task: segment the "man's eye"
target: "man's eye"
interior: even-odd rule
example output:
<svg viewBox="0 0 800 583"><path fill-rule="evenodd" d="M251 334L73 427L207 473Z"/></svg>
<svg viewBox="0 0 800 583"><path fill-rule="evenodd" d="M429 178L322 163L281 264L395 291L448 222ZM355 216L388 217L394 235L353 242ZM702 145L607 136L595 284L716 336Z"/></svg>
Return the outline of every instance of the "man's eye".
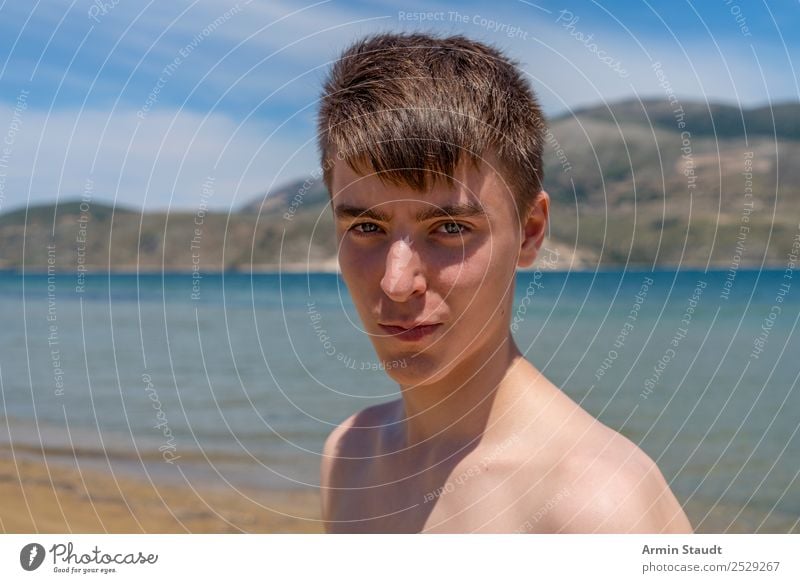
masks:
<svg viewBox="0 0 800 583"><path fill-rule="evenodd" d="M445 223L439 226L439 229L444 229L444 233L451 235L461 235L466 233L470 230L468 227L459 223L451 222Z"/></svg>
<svg viewBox="0 0 800 583"><path fill-rule="evenodd" d="M368 234L377 232L381 229L376 224L372 223L360 223L351 227L351 230L361 235Z"/></svg>

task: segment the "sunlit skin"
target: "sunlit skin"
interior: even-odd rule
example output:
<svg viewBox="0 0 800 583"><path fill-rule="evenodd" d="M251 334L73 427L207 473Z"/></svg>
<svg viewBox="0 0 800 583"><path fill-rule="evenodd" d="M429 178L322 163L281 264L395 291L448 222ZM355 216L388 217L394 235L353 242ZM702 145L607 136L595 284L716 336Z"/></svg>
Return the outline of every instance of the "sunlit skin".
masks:
<svg viewBox="0 0 800 583"><path fill-rule="evenodd" d="M463 161L455 170L452 187L440 179L426 192L384 182L375 174L359 175L341 160L335 164L331 189L341 271L367 334L391 378L399 384L402 398L357 412L333 431L326 443L321 467L323 516L328 532L691 532L691 527L654 463L636 446L586 413L522 356L510 332L516 268L533 264L546 236L550 202L546 191L538 192L527 216L519 218L515 200L491 152L478 167Z"/></svg>

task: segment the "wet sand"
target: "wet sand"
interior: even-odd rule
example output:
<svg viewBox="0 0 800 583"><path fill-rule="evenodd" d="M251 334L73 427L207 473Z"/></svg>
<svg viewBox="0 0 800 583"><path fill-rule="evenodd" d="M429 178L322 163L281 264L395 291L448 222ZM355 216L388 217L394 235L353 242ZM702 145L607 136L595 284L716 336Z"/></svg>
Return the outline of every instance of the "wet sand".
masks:
<svg viewBox="0 0 800 583"><path fill-rule="evenodd" d="M9 533L321 533L318 493L313 489L276 491L272 490L252 491L203 488L193 482L182 485L156 483L93 469L78 469L61 464L45 463L44 459L27 456L14 458L9 449L0 449L0 531Z"/></svg>

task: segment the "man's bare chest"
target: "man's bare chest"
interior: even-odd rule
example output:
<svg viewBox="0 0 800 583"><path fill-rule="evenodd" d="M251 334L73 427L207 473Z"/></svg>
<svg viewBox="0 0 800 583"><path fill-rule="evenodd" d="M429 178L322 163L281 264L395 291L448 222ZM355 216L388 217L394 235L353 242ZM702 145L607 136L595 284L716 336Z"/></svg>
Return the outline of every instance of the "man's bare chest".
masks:
<svg viewBox="0 0 800 583"><path fill-rule="evenodd" d="M438 470L434 468L419 472L381 471L379 467L365 465L353 469L347 479L339 482L344 485L333 493L330 515L332 532L410 533L423 532L516 532L529 519L523 509L530 497L509 467L477 460Z"/></svg>

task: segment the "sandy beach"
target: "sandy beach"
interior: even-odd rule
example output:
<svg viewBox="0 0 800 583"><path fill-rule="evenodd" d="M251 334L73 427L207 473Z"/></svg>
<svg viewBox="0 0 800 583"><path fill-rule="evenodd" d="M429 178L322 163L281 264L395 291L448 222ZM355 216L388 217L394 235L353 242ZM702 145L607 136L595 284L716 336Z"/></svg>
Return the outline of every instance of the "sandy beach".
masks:
<svg viewBox="0 0 800 583"><path fill-rule="evenodd" d="M262 491L227 491L190 484L183 485L159 484L94 470L76 469L27 456L15 460L9 449L2 449L0 455L0 531L7 533L320 533L318 494L313 490Z"/></svg>

